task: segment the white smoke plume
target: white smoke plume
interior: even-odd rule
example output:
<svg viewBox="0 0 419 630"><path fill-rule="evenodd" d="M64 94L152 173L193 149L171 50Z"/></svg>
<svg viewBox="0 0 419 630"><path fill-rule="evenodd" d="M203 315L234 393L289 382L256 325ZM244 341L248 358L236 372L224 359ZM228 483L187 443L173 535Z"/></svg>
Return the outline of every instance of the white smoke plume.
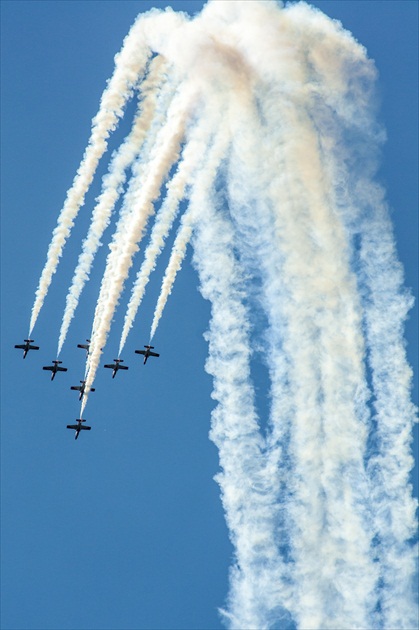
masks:
<svg viewBox="0 0 419 630"><path fill-rule="evenodd" d="M146 138L141 152L137 159L132 166L132 176L121 207L116 233L125 227L130 219L137 198L144 179L147 175L147 170L150 164L150 156L153 152L159 133L167 118L168 108L175 92L176 88L176 82L168 80L163 86L159 94L157 105L153 121ZM101 295L108 295L110 283L113 275L111 263L107 267L101 283ZM102 315L102 307L106 300L97 303L92 327L94 331L97 327Z"/></svg>
<svg viewBox="0 0 419 630"><path fill-rule="evenodd" d="M105 346L112 318L135 254L138 250L138 244L143 236L147 221L154 211L153 203L159 195L160 189L172 163L179 158L180 144L184 136L187 118L195 98L194 88L185 86L183 90L175 96L169 109L166 123L159 133L153 153L147 168L147 174L138 195L132 201L135 211L122 217L118 225L111 245L97 306L100 317L95 319L91 336L91 351L88 356L86 376L86 388L92 385L99 363L101 348ZM87 402L87 397L83 398L81 410L82 414Z"/></svg>
<svg viewBox="0 0 419 630"><path fill-rule="evenodd" d="M154 336L168 298L171 293L176 276L180 269L186 253L186 249L192 235L193 227L196 221L196 215L201 198L205 200L214 182L220 162L225 155L230 140L228 128L219 121L220 128L212 146L204 157L204 164L201 168L201 172L198 179L191 188L190 197L190 206L183 216L179 230L175 240L168 265L163 279L161 291L157 302L150 332L150 342Z"/></svg>
<svg viewBox="0 0 419 630"><path fill-rule="evenodd" d="M416 512L418 503L413 499L409 475L414 463L411 453L412 431L416 411L410 400L412 370L407 363L403 337L403 323L412 305L412 298L403 288L403 271L396 257L395 245L391 227L379 187L374 187L360 177L357 188L363 204L372 212L360 225L361 244L360 257L363 278L368 289L368 298L365 307L365 318L373 387L376 430L375 438L376 442L375 452L369 462L369 471L373 488L372 501L375 523L377 560L383 585L380 602L386 627L395 627L407 630L415 625L419 613L415 604L411 576L417 567L417 546L415 554L409 541L415 537L417 530Z"/></svg>
<svg viewBox="0 0 419 630"><path fill-rule="evenodd" d="M52 277L56 271L65 243L70 234L76 217L80 208L84 202L85 195L93 179L97 166L107 147L107 139L116 126L118 120L123 114L123 110L127 101L132 95L134 86L138 81L146 65L150 52L139 33L139 28L143 24L137 20L126 39L120 52L115 58L115 71L107 87L102 96L99 110L93 121L91 136L83 158L59 216L47 254L47 260L41 275L31 316L29 331L29 337L33 329L51 283Z"/></svg>
<svg viewBox="0 0 419 630"><path fill-rule="evenodd" d="M125 172L141 149L142 144L146 138L156 110L157 91L161 86L166 66L162 57L158 56L151 62L148 76L141 85L143 99L140 103L138 113L134 121L132 130L112 159L108 174L103 178L102 192L98 199L92 215L92 219L87 236L83 244L83 250L80 256L66 300L66 305L58 343L58 356L65 340L71 321L74 316L82 290L89 276L94 257L100 245L102 236L109 223L112 212L122 191L126 178Z"/></svg>
<svg viewBox="0 0 419 630"><path fill-rule="evenodd" d="M231 573L232 580L229 611L221 611L233 628L267 628L273 607L284 611L291 607L292 595L288 583L289 577L277 545L275 521L275 506L279 489L272 459L264 456L264 441L259 430L250 375L250 329L248 312L242 302L244 285L240 268L234 254L235 237L232 225L215 207L215 200L208 195L207 182L198 180L193 201L196 229L193 241L195 262L200 276L202 296L211 301L211 324L207 337L209 344L209 358L205 367L214 379L213 397L219 404L212 417L211 438L219 448L220 462L223 472L217 475L232 541L236 549L236 560Z"/></svg>
<svg viewBox="0 0 419 630"><path fill-rule="evenodd" d="M182 153L182 159L174 176L167 186L167 195L156 218L144 256L144 260L133 287L125 318L120 342L118 356L122 351L140 305L151 274L155 268L157 259L163 248L164 244L179 210L179 205L185 195L186 186L191 184L191 178L197 166L201 161L211 136L212 128L204 116L204 120L195 125L188 138L187 143Z"/></svg>
<svg viewBox="0 0 419 630"><path fill-rule="evenodd" d="M405 289L383 194L375 182L375 151L383 137L374 120L374 66L364 50L342 26L303 2L286 6L266 0L257 1L209 2L195 19L170 11L154 11L138 19L122 52L109 88L119 82L119 105L106 110L111 120L94 132L67 204L52 242L38 292L31 324L32 329L73 220L92 178L108 134L152 55L163 58L167 78L146 89L137 137L134 129L113 161L103 187L103 219L99 217L100 198L92 217L80 281L87 279L93 257L131 162L132 174L111 243L94 316L90 350L86 366L86 391L92 387L117 305L151 215L157 215L127 309L119 347L121 353L159 255L185 198L188 205L180 221L149 335L153 338L190 242L204 298L211 302L207 370L213 377L216 408L212 415L210 437L219 448L221 472L217 476L230 535L235 550L226 605L219 612L230 629L292 627L315 630L357 628L413 628L417 611L414 598L415 550L413 543L416 506L408 479L412 467L411 432L416 413L410 401L411 371L406 361L402 327L412 301ZM257 411L251 369L262 361L269 378L270 414ZM169 173L173 173L160 206L157 201Z"/></svg>

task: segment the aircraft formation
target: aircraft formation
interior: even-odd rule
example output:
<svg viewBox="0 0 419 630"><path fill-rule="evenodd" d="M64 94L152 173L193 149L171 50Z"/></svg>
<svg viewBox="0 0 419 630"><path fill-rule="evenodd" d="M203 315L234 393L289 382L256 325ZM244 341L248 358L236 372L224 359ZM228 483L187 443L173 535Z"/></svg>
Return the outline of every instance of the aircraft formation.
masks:
<svg viewBox="0 0 419 630"><path fill-rule="evenodd" d="M66 372L67 368L61 366L62 361L57 360L53 360L51 365L47 366L43 366L42 370L51 371L51 380L52 382L58 372ZM24 339L24 344L15 344L14 348L23 350L23 358L24 360L30 350L39 350L39 346L33 345L34 339ZM75 431L75 439L78 439L79 435L82 430L91 430L91 426L81 424L87 421L81 418L76 419L76 424L70 424L66 427ZM128 366L122 364L124 359L116 358L112 364L105 364L103 367L113 369L112 378L114 378L119 370L129 370ZM158 353L153 352L154 346L148 345L144 345L145 350L135 350L135 353L144 356L144 366L149 357L160 357ZM69 388L79 392L79 401L81 401L85 393L86 381L81 379L80 384ZM86 339L86 344L77 344L77 347L85 350L88 357L90 346L90 339ZM94 392L95 388L91 387L89 392Z"/></svg>

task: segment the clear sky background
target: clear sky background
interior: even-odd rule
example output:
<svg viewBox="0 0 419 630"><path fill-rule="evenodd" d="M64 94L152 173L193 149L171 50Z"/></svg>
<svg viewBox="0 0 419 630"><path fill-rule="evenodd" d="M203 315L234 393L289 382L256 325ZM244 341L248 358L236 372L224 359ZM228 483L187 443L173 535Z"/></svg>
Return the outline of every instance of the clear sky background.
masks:
<svg viewBox="0 0 419 630"><path fill-rule="evenodd" d="M112 380L109 371L101 369L84 415L94 429L76 442L64 426L79 416L77 394L69 389L84 376L85 354L75 346L89 336L107 248L101 248L61 356L68 371L53 380L40 368L54 359L66 293L101 183L98 176L79 217L33 334L42 350L30 353L25 361L12 346L27 336L31 307L53 228L82 156L103 89L113 70L113 59L138 12L169 5L193 13L201 9L203 2L71 1L2 1L2 150L1 154L2 318L2 440L2 629L214 629L222 627L216 608L223 605L228 591L228 573L232 552L214 476L218 470L218 452L208 438L211 408L211 378L203 371L207 350L203 335L208 325L209 307L197 291L197 277L188 260L179 275L154 341L161 358L144 365L134 350L147 342L152 315L168 255L164 255L156 271L123 355L129 370ZM312 2L330 16L339 19L367 49L379 69L380 120L389 134L378 178L387 188L399 251L406 273L406 283L418 297L417 211L418 133L417 2L369 1ZM406 327L409 362L417 369L418 311L417 302ZM111 361L116 355L127 296L125 292L103 358ZM123 122L110 147L116 146L130 126ZM99 172L106 172L106 159Z"/></svg>

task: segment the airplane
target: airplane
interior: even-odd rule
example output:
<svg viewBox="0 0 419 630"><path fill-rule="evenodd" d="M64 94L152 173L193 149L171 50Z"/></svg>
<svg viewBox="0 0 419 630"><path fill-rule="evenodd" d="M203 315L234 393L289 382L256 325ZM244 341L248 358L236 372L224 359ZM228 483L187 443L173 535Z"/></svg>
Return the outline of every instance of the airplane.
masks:
<svg viewBox="0 0 419 630"><path fill-rule="evenodd" d="M70 388L71 390L75 390L80 392L79 399L79 401L81 401L85 392L85 385L86 381L84 380L82 380L80 381L81 385L79 386L71 386ZM90 388L89 393L95 391L95 388Z"/></svg>
<svg viewBox="0 0 419 630"><path fill-rule="evenodd" d="M61 367L58 366L63 362L61 361L55 360L51 362L54 364L51 366L45 366L44 365L43 370L48 370L52 372L51 379L52 380L54 380L56 374L60 371L64 372L67 371L67 368Z"/></svg>
<svg viewBox="0 0 419 630"><path fill-rule="evenodd" d="M25 343L23 344L15 345L15 348L22 349L24 350L23 358L24 360L29 350L39 350L38 346L31 345L31 343L35 340L29 339L24 339Z"/></svg>
<svg viewBox="0 0 419 630"><path fill-rule="evenodd" d="M89 353L90 343L91 340L86 338L87 344L77 344L77 347L80 348L85 349L86 351L86 355L87 357Z"/></svg>
<svg viewBox="0 0 419 630"><path fill-rule="evenodd" d="M86 421L83 419L77 419L77 424L69 425L68 424L66 428L75 430L75 439L78 439L79 434L81 430L91 430L91 427L86 425L82 427L82 423Z"/></svg>
<svg viewBox="0 0 419 630"><path fill-rule="evenodd" d="M144 365L146 364L147 360L150 356L154 357L158 357L161 356L157 353L151 351L151 349L154 349L154 347L150 345L145 345L146 350L135 350L135 353L139 354L144 355Z"/></svg>
<svg viewBox="0 0 419 630"><path fill-rule="evenodd" d="M126 366L121 365L122 359L116 358L118 359L114 359L115 363L113 364L105 364L104 367L107 368L113 369L112 379L113 378L114 378L116 374L119 369L126 370L130 369Z"/></svg>

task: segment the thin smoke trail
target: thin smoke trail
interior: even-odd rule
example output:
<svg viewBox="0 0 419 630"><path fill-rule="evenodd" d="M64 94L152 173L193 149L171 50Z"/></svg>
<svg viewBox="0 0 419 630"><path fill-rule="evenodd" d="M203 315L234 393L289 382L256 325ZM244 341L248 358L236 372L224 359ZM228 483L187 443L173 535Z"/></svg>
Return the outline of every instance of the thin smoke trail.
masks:
<svg viewBox="0 0 419 630"><path fill-rule="evenodd" d="M98 305L102 312L102 316L99 324L92 334L92 351L89 355L86 382L86 387L91 387L99 364L101 349L105 344L113 315L130 268L132 264L132 259L138 248L138 243L143 236L147 221L153 212L153 203L158 196L163 180L167 175L171 164L179 158L180 144L184 136L186 120L195 97L195 91L191 88L178 93L173 100L168 113L168 120L166 126L162 128L156 143L157 149L151 161L151 167L135 204L136 208L127 224L123 224L116 232L113 247L109 255L107 264L111 267L114 263L113 280L106 296L99 295ZM82 402L81 413L83 413L87 400L86 396Z"/></svg>
<svg viewBox="0 0 419 630"><path fill-rule="evenodd" d="M411 453L411 435L416 411L410 400L411 384L411 368L407 365L403 336L403 325L413 300L403 286L403 271L397 259L394 239L382 190L374 183L377 147L382 141L382 133L372 117L372 111L362 116L362 141L343 151L341 141L331 146L337 155L333 177L340 209L353 245L353 256L357 269L362 301L368 363L371 379L373 416L370 431L371 445L367 468L370 480L371 509L374 516L374 556L379 571L380 589L378 594L379 622L382 627L412 628L417 622L417 598L414 594L413 582L417 569L416 547L409 540L415 536L417 501L413 498L409 477L413 464ZM359 122L359 109L356 115Z"/></svg>
<svg viewBox="0 0 419 630"><path fill-rule="evenodd" d="M301 288L301 294L297 300L287 301L284 293L280 294L281 302L272 295L272 284L275 280L275 267L266 265L262 277L266 274L265 283L271 297L273 311L288 310L287 318L294 323L283 334L282 353L290 357L290 364L296 363L294 370L288 368L287 375L290 389L287 393L282 387L281 401L272 400L283 413L272 417L275 433L280 433L280 427L284 423L283 408L290 405L286 401L290 395L294 405L291 448L291 456L298 461L293 477L292 490L293 500L286 506L293 524L289 539L296 560L300 558L294 569L294 580L297 570L304 571L296 581L300 583L304 596L299 605L294 603L294 615L301 617L301 610L305 611L307 619L301 618L301 626L305 628L309 618L313 627L351 627L350 615L343 604L342 613L337 614L339 597L335 596L335 605L328 613L329 620L324 619L324 608L327 602L321 588L321 583L319 579L318 562L325 544L327 544L331 573L323 578L325 587L329 583L328 590L337 582L333 575L333 562L339 557L341 564L339 569L341 589L346 579L350 580L350 566L353 565L352 574L358 578L360 571L364 578L362 582L362 591L359 595L360 609L357 613L362 621L367 613L363 610L362 601L369 599L375 576L369 555L369 539L364 530L363 519L356 516L358 510L354 501L346 491L345 496L345 505L341 503L338 489L342 487L342 481L333 477L334 466L339 471L343 465L347 467L347 483L351 481L350 472L351 461L339 446L340 442L348 445L352 442L354 452L359 454L351 466L362 464L362 436L366 432L359 429L347 403L342 406L341 393L337 399L324 376L321 380L320 370L312 361L312 351L316 344L315 339L318 334L315 329L320 325L320 331L326 327L319 322L321 310L327 305L327 292L316 287L314 295L309 286L315 277L323 274L331 266L326 262L316 262L315 252L311 251L309 242L302 233L299 237L301 250L308 262L305 269L301 264L301 257L297 250L295 258L300 267L293 272L289 264L286 273L288 280L293 279L292 283ZM357 529L357 548L352 550L345 561L345 553L341 541L345 531L342 523L347 515L351 520L353 530ZM315 534L315 517L329 512L334 520L330 520L328 540L322 540L322 526L320 522L316 539ZM326 375L330 373L331 384L338 379L339 365L334 363L333 357L337 350L330 346L326 355L327 370ZM252 233L262 224L257 209L258 203L254 201L247 215L247 229L252 228L252 219L254 222ZM329 429L319 423L320 418L334 417L341 415L341 427L333 426ZM328 493L328 504L323 504L316 500L316 485L320 480L319 489ZM323 473L325 462L323 452L328 450L329 469L332 474L327 475ZM289 310L293 303L306 315L303 319L296 309ZM352 437L355 426L360 439L360 446L355 445L358 438ZM303 222L293 206L296 224ZM294 345L290 348L288 340L293 329ZM318 397L322 390L325 401L319 406ZM310 321L314 313L319 324L314 326ZM332 331L333 320L327 322L328 333ZM335 331L332 337L333 343L337 343L339 336ZM294 250L298 244L295 233L292 239ZM257 177L257 173L246 172L247 178ZM284 211L286 205L283 198L278 206ZM282 226L282 235L287 238L287 226ZM313 476L313 467L317 459L318 472ZM316 579L313 583L309 570L316 573ZM340 361L344 356L344 344L340 350ZM253 237L251 242L253 249L258 246ZM234 175L232 175L233 190L238 190L239 186L234 186ZM312 604L307 596L313 590ZM344 591L344 597L351 598L351 593ZM258 261L263 270L263 256ZM245 214L245 209L241 205L240 214ZM344 320L340 317L336 320L343 325ZM274 363L268 354L268 364ZM368 573L372 574L372 581L367 579ZM265 239L270 237L271 231L265 234ZM313 302L313 297L317 298L318 306ZM237 223L244 222L239 215ZM344 433L345 420L348 433ZM299 504L305 505L303 510L299 509ZM365 542L363 548L360 544L363 538ZM327 413L324 411L327 406L331 406ZM270 302L265 298L264 302L266 306ZM346 375L347 365L343 376L350 380ZM352 532L348 530L347 535L352 537ZM266 210L261 202L261 211ZM298 197L303 198L301 189ZM347 384L348 394L352 392ZM262 253L266 255L266 245ZM274 373L274 364L270 371ZM339 286L342 291L343 281ZM303 294L308 295L303 301ZM262 162L266 169L266 161ZM319 344L320 357L322 351ZM307 199L301 203L307 204ZM306 473L302 472L308 466ZM328 442L333 445L330 449ZM358 363L362 360L358 356ZM298 484L296 478L301 479ZM298 431L298 422L301 427ZM272 455L276 456L275 450Z"/></svg>
<svg viewBox="0 0 419 630"><path fill-rule="evenodd" d="M194 249L193 261L199 272L202 295L211 302L211 321L207 339L209 343L209 357L205 369L214 377L214 390L212 396L219 404L212 415L211 438L219 448L221 471L216 479L220 486L231 539L235 548L235 562L231 572L231 590L228 610L219 611L233 628L267 628L273 599L277 608L286 606L290 597L285 569L277 550L271 505L275 500L277 489L272 479L272 470L263 458L264 441L260 433L254 405L254 393L250 378L249 318L244 305L241 273L234 255L234 232L225 218L213 211L214 199L205 199L207 192L204 185L205 196L200 195L196 200L196 230L193 237Z"/></svg>
<svg viewBox="0 0 419 630"><path fill-rule="evenodd" d="M284 305L288 323L284 338L284 350L290 358L289 378L296 411L291 431L290 452L298 472L291 486L296 502L290 501L289 512L296 525L292 545L296 563L295 577L302 593L299 622L303 628L310 620L314 627L351 627L355 625L368 626L376 577L370 548L371 538L369 523L363 507L368 497L363 460L366 444L366 430L353 404L363 378L363 348L359 341L360 317L354 284L345 268L345 250L336 221L324 212L328 205L327 198L317 198L307 175L300 172L301 182L291 190L291 199L298 193L304 209L300 221L308 227L307 233L288 221L283 228L284 239L289 241L289 227L293 230L292 240L294 251L285 254L284 273L290 285L290 299ZM307 133L301 147L311 159L310 169L315 177L315 152L309 153L310 141ZM316 565L322 556L328 558L320 575ZM309 605L309 595L314 583L313 600ZM356 587L360 588L354 605L353 596ZM292 210L298 222L298 213L294 203ZM327 536L324 532L325 520L327 524Z"/></svg>
<svg viewBox="0 0 419 630"><path fill-rule="evenodd" d="M158 135L167 118L167 112L176 90L176 83L172 80L167 80L159 94L157 105L153 122L143 146L143 150L132 167L132 176L127 190L125 194L118 222L118 227L121 227L128 222L135 208L135 204L143 181L147 176L150 164L150 157L153 153ZM113 271L112 265L108 265L106 269L101 284L101 292L104 297L108 294ZM102 305L106 300L106 296L103 301L98 303L96 306L92 328L94 331L98 327L102 314ZM88 365L86 365L86 372L87 374Z"/></svg>
<svg viewBox="0 0 419 630"><path fill-rule="evenodd" d="M116 126L118 119L122 116L124 106L132 94L134 86L145 67L150 53L149 49L143 45L139 36L139 27L141 20L134 24L125 40L121 51L115 58L115 70L106 89L102 95L100 108L94 119L90 139L72 186L69 190L63 207L60 213L47 254L47 261L41 274L32 311L29 330L29 337L33 329L51 283L52 277L56 271L65 243L70 234L72 226L80 208L83 204L85 195L93 179L99 161L107 148L107 139Z"/></svg>
<svg viewBox="0 0 419 630"><path fill-rule="evenodd" d="M408 479L413 463L411 455L411 431L415 416L415 410L410 401L411 371L406 361L403 337L403 323L411 304L411 298L403 288L403 273L395 253L394 238L380 187L374 184L375 152L382 135L371 118L371 113L366 114L361 111L363 140L343 150L339 135L333 144L328 144L328 154L335 153L333 176L335 193L348 234L353 243L353 256L358 273L368 354L368 366L371 374L374 414L373 421L369 427L371 443L367 470L370 482L370 508L373 515L371 530L375 533L373 553L380 579L376 626L386 628L393 627L410 628L416 624L417 608L413 591L413 581L416 570L416 550L409 540L414 534L417 502L413 499Z"/></svg>
<svg viewBox="0 0 419 630"><path fill-rule="evenodd" d="M360 90L355 82L350 94L354 102L338 109L340 120L333 125L320 119L319 129L329 157L333 154L333 161L325 166L330 173L339 212L344 222L352 247L352 254L358 273L357 279L361 294L368 363L372 383L373 421L369 426L371 444L367 470L370 481L370 508L374 518L370 528L375 533L373 553L380 580L376 624L385 628L393 627L408 628L415 626L417 618L417 600L413 594L413 579L417 573L416 550L409 540L415 534L417 501L413 499L408 477L413 464L411 453L411 435L416 411L410 401L411 381L411 370L406 360L403 336L403 324L412 302L410 296L403 287L403 271L397 259L393 234L384 200L384 192L374 183L377 147L383 140L382 131L377 127L370 105L370 95L364 84ZM349 124L358 130L357 141L349 146L342 141L342 130ZM332 127L334 138L329 136Z"/></svg>
<svg viewBox="0 0 419 630"><path fill-rule="evenodd" d="M412 427L417 418L415 409L410 400L412 370L407 363L403 334L404 322L413 302L412 298L403 288L403 271L397 259L393 235L382 196L382 191L360 177L356 188L365 206L369 206L371 215L361 223L360 263L368 295L365 310L365 315L374 400L376 428L375 435L377 451L369 460L369 471L372 483L372 503L374 508L377 537L377 558L379 563L382 588L380 599L384 627L398 627L406 630L415 626L417 619L417 597L413 592L413 579L417 570L417 548L408 542L416 535L417 524L415 515L419 503L413 498L409 475L414 463L411 453Z"/></svg>
<svg viewBox="0 0 419 630"><path fill-rule="evenodd" d="M132 229L137 217L141 216L143 200L151 194L158 195L159 187L166 172L170 165L169 160L170 152L173 148L171 142L176 143L176 131L173 136L173 129L183 131L185 120L185 114L182 103L190 97L178 94L172 100L159 127L155 129L155 134L154 142L150 149L150 154L136 165L129 189L125 197L119 220L111 243L109 247L111 251L108 255L105 272L101 284L100 293L95 312L92 329L92 337L100 326L104 308L107 304L115 276L115 271L118 267L120 260L120 253L127 243L132 243ZM89 360L86 366L86 374L89 368ZM133 244L133 254L137 245ZM152 210L150 204L147 210Z"/></svg>
<svg viewBox="0 0 419 630"><path fill-rule="evenodd" d="M360 470L361 478L358 477L358 486L360 481L364 488L363 493L364 501L367 494L365 476L365 472L362 474L362 460L365 447L365 429L362 425L362 417L359 425L354 408L351 414L351 404L353 395L357 390L359 385L363 378L362 361L363 353L362 346L359 345L359 333L357 327L353 325L351 319L355 325L357 318L356 313L357 303L356 298L352 297L352 307L350 302L345 301L340 308L342 313L338 320L343 326L345 332L349 333L350 329L342 317L344 314L348 319L348 323L352 328L352 339L342 339L343 344L342 349L347 346L346 353L350 352L347 360L352 361L357 369L358 377L354 381L352 392L348 386L349 377L346 374L347 367L341 376L346 377L348 394L347 401L342 409L341 392L337 398L333 386L333 379L337 377L339 372L339 365L332 365L326 360L325 367L319 372L315 368L310 378L312 384L314 409L318 409L317 413L324 415L325 419L331 418L336 413L340 406L346 420L349 432L347 436L343 433L341 439L344 446L355 429L359 439L358 443L352 440L355 451L352 461L347 456L344 450L337 454L335 458L336 462L342 461L341 466L347 459L347 482L352 483L351 476L355 470ZM348 580L348 585L346 588L341 577L340 581L342 584L341 596L350 600L350 604L352 609L350 614L354 616L354 623L365 625L366 620L371 612L372 604L372 592L375 585L376 575L370 555L369 546L370 542L367 530L369 523L363 508L359 509L358 504L359 498L354 495L352 499L346 494L346 504L340 505L339 497L333 492L334 485L339 484L340 478L334 479L329 475L321 475L321 468L315 478L322 479L322 486L327 489L329 503L323 506L316 506L313 502L311 510L329 510L336 521L338 513L344 514L346 510L352 521L354 521L355 514L359 513L357 527L358 527L359 543L363 537L363 545L358 544L358 548L362 553L355 553L357 550L354 546L351 551L349 545L349 537L347 544L347 570L343 569L343 578ZM314 235L316 235L316 223L321 220L321 232L318 236L320 242L326 251L331 249L329 265L324 255L325 261L321 267L317 267L317 276L321 278L327 278L329 270L335 261L342 257L341 252L345 250L336 238L336 244L332 250L331 248L333 244L331 237L336 231L336 221L331 217L332 221L329 229L322 218L322 208L327 205L326 199L319 198L319 202L316 210L316 197L318 194L308 178L314 175L317 180L321 181L322 176L320 167L317 173L312 164L316 165L315 155L310 155L308 138L306 133L303 144L304 149L296 160L287 150L287 145L282 138L282 143L284 147L285 157L291 162L296 173L300 171L301 183L300 190L296 190L292 195L294 201L304 196L304 187L310 184L308 199L303 199L302 203L306 206L310 207L310 201L317 214L310 221L314 220L312 230ZM346 283L349 292L347 296L354 295L354 283L349 278L349 283L342 277L340 281L329 282L329 289L323 281L324 287L314 276L316 276L316 267L315 263L316 259L320 262L321 259L314 249L312 253L311 241L306 238L302 243L301 254L295 257L295 262L298 266L294 268L302 277L313 278L316 291L313 295L314 298L319 295L323 295L323 301L327 294L325 291L330 292L334 283L340 292ZM319 590L312 600L314 607L308 608L308 600L302 602L301 608L309 613L307 621L301 620L302 627L310 619L315 626L324 627L322 599L324 600L324 597ZM303 344L302 330L310 331L310 326L313 330L310 343L310 354L313 350L313 341L316 335L316 329L318 325L314 327L308 319L304 325L302 320L300 325L295 328L298 336L296 346L290 354L295 359L298 354L299 350L298 346ZM321 324L320 331L326 330L327 334L321 333L323 340L322 345L325 344L327 349L326 357L333 357L334 351L333 345L327 346L329 337L333 339L333 334L332 330L333 318L325 311L322 319L327 322L327 326ZM335 437L343 431L331 425L331 429L326 432L326 441L318 431L317 438L314 433L315 442L320 446L322 443L338 445L340 440ZM340 624L339 627L347 627L341 624L347 624L351 625L351 620L346 609L348 605L343 600L340 617L335 618L328 613L329 619L326 623L330 624L330 627L337 627L336 623ZM301 311L307 310L308 315L312 309L308 302L305 310L303 306L303 297L310 285L306 282L302 284L300 278L299 283L304 290L299 295L298 300L294 300L295 304L298 304ZM354 588L359 581L360 574L364 577L358 599L360 601L359 610L353 605L353 596ZM336 544L342 535L342 525L335 532L335 556L338 552L340 557L342 557L342 550ZM298 222L298 214L292 238L287 239L295 250ZM301 369L307 371L307 367L310 363L310 356L306 356L300 365ZM318 391L322 391L325 399L320 408L316 400ZM283 123L285 117L278 116L277 124L272 124L271 129L280 128ZM301 117L292 127L294 137L296 129L301 129L302 122ZM259 173L247 174L247 180L258 181ZM251 155L246 155L246 159L243 160L243 151L240 151L240 157L246 165L251 161ZM307 400L301 402L301 409L304 413L304 407L307 407ZM264 170L269 168L267 161L262 160ZM308 217L302 216L301 224L307 223ZM337 582L330 577L325 579L331 584ZM286 275L289 281L291 269L288 267ZM331 292L329 301L330 305L334 305L330 298L336 300ZM302 475L305 484L307 484L306 480L311 475ZM308 568L308 563L304 555L303 565ZM304 258L310 261L310 265L304 266ZM308 392L308 380L306 386L302 388L302 391ZM316 426L316 417L313 417L312 427ZM302 439L308 444L302 432L299 441ZM279 209L283 208L285 204L276 204ZM330 547L333 538L329 538L327 543ZM320 458L318 461L318 467L323 465ZM313 569L317 560L313 556ZM332 367L331 376L328 383L328 372L329 374ZM347 536L353 536L353 532L348 531ZM318 304L323 309L327 305L327 301L324 305ZM289 312L288 317L292 322L293 318ZM245 191L245 181L242 181L242 186ZM331 309L331 313L336 310L336 305ZM280 303L276 303L276 310L280 307ZM348 573L352 564L352 574ZM299 102L293 107L298 109ZM333 472L333 465L328 468ZM301 234L299 238L301 243L301 238L305 235ZM319 321L319 313L315 317ZM355 350L355 358L351 358ZM321 538L319 537L319 547L321 544ZM293 207L294 215L297 208ZM295 281L298 277L294 272ZM335 340L340 336L335 334ZM340 377L338 382L342 382L342 377ZM358 327L360 318L358 313ZM311 584L316 582L310 579ZM240 139L240 134L235 135ZM300 371L299 369L295 376L297 376ZM321 535L321 531L319 528L319 536ZM352 466L352 473L349 467ZM295 145L295 136L293 142ZM315 300L312 305L315 306ZM301 535L304 536L304 530ZM364 606L361 604L364 600ZM297 535L300 537L301 532ZM319 307L315 307L317 311ZM302 486L301 492L304 490ZM336 507L332 507L334 503ZM333 457L328 457L333 460ZM301 383L301 377L299 379Z"/></svg>
<svg viewBox="0 0 419 630"><path fill-rule="evenodd" d="M92 219L87 236L83 244L83 250L79 257L78 262L66 300L66 305L59 337L58 348L58 357L64 343L71 321L74 316L83 287L89 276L94 257L99 247L103 233L109 223L112 212L122 191L122 187L126 179L125 172L139 152L148 132L155 113L158 87L160 88L166 68L166 65L162 57L158 56L152 60L147 78L141 83L141 88L143 100L139 104L138 113L134 120L132 130L112 159L108 174L103 178L102 190L92 215Z"/></svg>
<svg viewBox="0 0 419 630"><path fill-rule="evenodd" d="M195 186L192 186L190 207L185 213L182 218L180 227L174 243L169 261L163 280L160 294L156 306L153 318L150 334L150 341L154 336L168 298L172 290L175 279L177 274L180 269L186 253L186 249L192 235L193 225L195 221L194 214L196 204L193 203ZM228 130L226 126L222 126L214 140L213 146L208 150L208 154L204 160L205 167L203 167L204 175L201 175L200 184L201 188L206 185L207 190L211 187L214 181L220 162L224 157L230 140ZM204 184L202 181L204 176ZM199 194L203 194L201 190Z"/></svg>
<svg viewBox="0 0 419 630"><path fill-rule="evenodd" d="M124 198L115 232L109 246L110 252L107 258L105 272L101 281L100 296L96 305L92 327L92 336L99 327L104 308L106 304L113 280L115 267L118 263L117 239L123 240L121 235L129 233L129 226L136 211L144 182L152 175L152 168L160 149L164 144L165 136L161 129L169 124L168 119L169 108L173 108L172 102L176 92L176 86L172 81L168 81L166 88L161 95L160 102L156 117L144 146L144 151L133 165L130 183ZM89 368L89 360L86 365L86 375Z"/></svg>
<svg viewBox="0 0 419 630"><path fill-rule="evenodd" d="M118 357L121 354L129 332L133 325L135 317L144 295L145 289L151 274L155 267L157 258L163 249L164 244L179 210L179 205L185 194L185 188L190 182L193 173L205 152L212 130L208 122L204 124L200 120L195 125L189 136L185 147L177 171L167 186L167 195L158 214L150 236L149 242L145 251L143 263L135 281L125 317L119 346Z"/></svg>

